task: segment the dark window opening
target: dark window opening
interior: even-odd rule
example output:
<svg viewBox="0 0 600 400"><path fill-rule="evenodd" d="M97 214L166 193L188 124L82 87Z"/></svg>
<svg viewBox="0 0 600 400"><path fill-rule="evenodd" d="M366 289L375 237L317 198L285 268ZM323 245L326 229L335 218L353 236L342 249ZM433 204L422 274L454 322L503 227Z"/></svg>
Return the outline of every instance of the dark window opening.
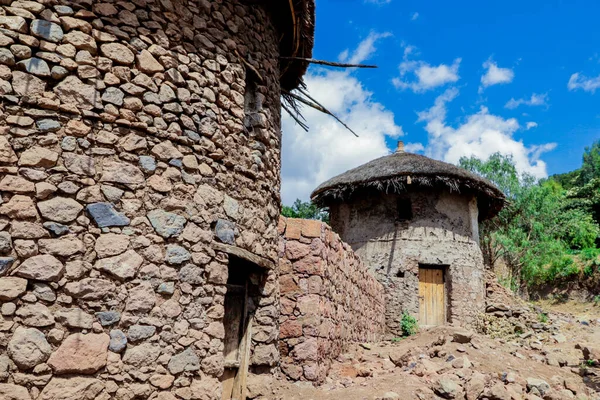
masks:
<svg viewBox="0 0 600 400"><path fill-rule="evenodd" d="M401 221L408 221L412 219L413 218L412 205L411 200L408 198L400 198L399 200L398 198L397 208L397 212L398 220Z"/></svg>
<svg viewBox="0 0 600 400"><path fill-rule="evenodd" d="M251 130L259 122L257 113L261 110L263 101L262 100L262 94L259 93L257 82L254 74L248 71L246 76L244 98L244 108L245 118L244 122L246 129Z"/></svg>

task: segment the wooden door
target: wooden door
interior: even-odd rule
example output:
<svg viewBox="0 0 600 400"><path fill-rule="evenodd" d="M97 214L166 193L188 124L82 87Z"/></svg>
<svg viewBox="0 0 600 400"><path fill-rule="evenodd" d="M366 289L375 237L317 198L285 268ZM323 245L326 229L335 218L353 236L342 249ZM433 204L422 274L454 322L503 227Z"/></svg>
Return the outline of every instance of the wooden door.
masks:
<svg viewBox="0 0 600 400"><path fill-rule="evenodd" d="M225 307L224 324L225 328L224 351L224 373L221 379L223 385L222 400L246 400L246 378L248 369L251 338L251 319L247 313L247 284L243 286L232 284L227 284L227 292L225 298Z"/></svg>
<svg viewBox="0 0 600 400"><path fill-rule="evenodd" d="M445 324L446 320L445 291L444 280L444 272L443 268L419 268L419 324L424 327L441 325Z"/></svg>

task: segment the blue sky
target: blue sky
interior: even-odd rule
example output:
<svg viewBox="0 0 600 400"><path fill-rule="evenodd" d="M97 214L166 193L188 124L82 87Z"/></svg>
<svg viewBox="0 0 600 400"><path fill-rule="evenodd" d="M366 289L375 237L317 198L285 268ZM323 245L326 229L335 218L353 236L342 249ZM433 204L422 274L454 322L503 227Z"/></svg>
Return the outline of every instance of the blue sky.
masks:
<svg viewBox="0 0 600 400"><path fill-rule="evenodd" d="M312 66L306 77L309 89L314 96L346 120L361 136L357 139L326 117L309 110L304 111L311 131L307 134L294 125L289 118L284 118L282 193L284 205L298 197L306 200L310 192L321 182L350 168L390 152L400 139L409 145L409 149L450 162L456 162L462 155L474 155L484 158L495 151L513 155L520 170L542 177L579 168L584 147L600 137L600 25L596 22L600 11L600 3L592 1L491 1L317 0L317 24L313 58L337 61L354 61L379 65L378 69L337 71Z"/></svg>

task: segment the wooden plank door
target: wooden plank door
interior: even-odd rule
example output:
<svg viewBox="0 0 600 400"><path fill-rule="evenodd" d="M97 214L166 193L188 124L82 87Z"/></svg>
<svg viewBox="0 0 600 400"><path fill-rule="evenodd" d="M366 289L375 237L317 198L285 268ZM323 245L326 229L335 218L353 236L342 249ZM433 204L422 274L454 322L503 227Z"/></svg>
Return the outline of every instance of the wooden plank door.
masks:
<svg viewBox="0 0 600 400"><path fill-rule="evenodd" d="M441 325L445 324L445 301L444 278L444 272L442 268L419 268L419 324L424 327Z"/></svg>
<svg viewBox="0 0 600 400"><path fill-rule="evenodd" d="M248 362L245 359L246 348L250 346L246 343L248 335L246 312L247 308L247 284L243 286L241 285L227 284L227 289L224 306L225 310L224 321L225 332L224 345L224 372L221 379L223 387L222 400L240 400L242 392L239 382L241 374L244 378L247 373ZM244 381L244 390L243 394L245 395L245 378Z"/></svg>

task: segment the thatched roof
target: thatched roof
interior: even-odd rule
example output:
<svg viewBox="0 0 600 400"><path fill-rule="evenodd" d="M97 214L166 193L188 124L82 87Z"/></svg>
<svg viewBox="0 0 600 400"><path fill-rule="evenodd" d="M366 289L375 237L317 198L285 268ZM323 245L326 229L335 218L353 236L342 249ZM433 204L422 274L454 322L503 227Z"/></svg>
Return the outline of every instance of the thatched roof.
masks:
<svg viewBox="0 0 600 400"><path fill-rule="evenodd" d="M363 195L368 192L377 191L388 193L401 193L412 187L440 187L453 192L475 194L478 200L480 219L490 218L497 214L503 206L505 201L505 196L495 185L483 178L457 166L420 155L399 151L393 154L376 159L356 168L352 169L321 184L311 195L311 199L320 206L328 206L335 202L341 202L346 201L352 197Z"/></svg>
<svg viewBox="0 0 600 400"><path fill-rule="evenodd" d="M272 8L273 12L274 22L279 28L282 35L280 42L280 57L295 57L309 59L312 57L312 52L314 41L315 15L315 0L269 0L268 3ZM282 89L290 91L302 85L302 78L308 68L309 62L298 60L280 59L280 81Z"/></svg>

